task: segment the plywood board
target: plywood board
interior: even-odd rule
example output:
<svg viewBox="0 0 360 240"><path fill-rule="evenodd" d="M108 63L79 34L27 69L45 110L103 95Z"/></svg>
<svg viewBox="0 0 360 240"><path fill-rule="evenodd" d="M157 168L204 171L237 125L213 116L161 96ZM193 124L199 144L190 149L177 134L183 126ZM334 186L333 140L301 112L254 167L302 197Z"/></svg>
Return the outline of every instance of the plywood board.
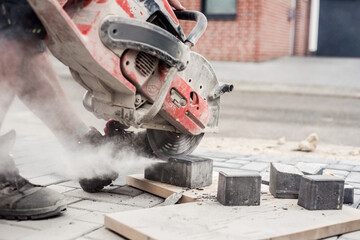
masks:
<svg viewBox="0 0 360 240"><path fill-rule="evenodd" d="M110 229L130 239L170 239L174 240L179 239L245 239L249 240L254 239L267 239L277 240L286 239L291 240L302 239L318 239L353 231L360 229L360 211L349 207L345 206L343 210L321 211L307 211L297 205L297 200L287 200L270 198L262 202L260 206L244 207L227 207L223 206L218 203L206 203L200 202L181 204L170 206L139 210L110 214L105 216L105 226Z"/></svg>
<svg viewBox="0 0 360 240"><path fill-rule="evenodd" d="M210 186L199 189L187 189L180 187L172 185L149 180L145 179L143 174L139 174L127 176L126 183L129 185L142 190L163 198L167 198L174 193L178 193L179 192L184 191L183 196L179 201L179 203L184 203L200 201L215 201L218 181L218 173L214 172L212 185Z"/></svg>

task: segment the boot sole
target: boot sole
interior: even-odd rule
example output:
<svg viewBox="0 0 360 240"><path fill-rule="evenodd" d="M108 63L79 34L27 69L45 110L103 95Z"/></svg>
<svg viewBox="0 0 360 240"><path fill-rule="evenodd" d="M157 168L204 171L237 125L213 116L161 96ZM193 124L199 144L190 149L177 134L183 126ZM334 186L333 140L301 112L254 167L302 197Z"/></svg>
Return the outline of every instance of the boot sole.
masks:
<svg viewBox="0 0 360 240"><path fill-rule="evenodd" d="M66 210L66 204L62 201L54 206L43 208L26 210L6 209L0 209L0 219L13 220L35 220L49 218L59 215L62 212Z"/></svg>

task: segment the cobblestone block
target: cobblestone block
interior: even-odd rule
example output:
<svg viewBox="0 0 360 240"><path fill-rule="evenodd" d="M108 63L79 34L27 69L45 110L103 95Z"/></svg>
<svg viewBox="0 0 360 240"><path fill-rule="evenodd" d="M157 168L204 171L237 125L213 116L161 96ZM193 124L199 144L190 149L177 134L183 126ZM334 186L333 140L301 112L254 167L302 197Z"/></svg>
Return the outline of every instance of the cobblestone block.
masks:
<svg viewBox="0 0 360 240"><path fill-rule="evenodd" d="M305 175L321 175L323 174L323 170L326 165L327 164L310 163L298 162L295 166Z"/></svg>
<svg viewBox="0 0 360 240"><path fill-rule="evenodd" d="M354 202L354 187L350 185L346 184L345 183L344 190L344 199L343 203L346 204L353 204Z"/></svg>
<svg viewBox="0 0 360 240"><path fill-rule="evenodd" d="M274 197L279 198L283 198L296 199L298 196L301 178L303 175L303 173L295 167L290 165L287 165L279 163L270 163L270 183L269 188L270 192Z"/></svg>
<svg viewBox="0 0 360 240"><path fill-rule="evenodd" d="M225 172L223 171L219 172L219 177L217 195L217 200L222 204L228 206L251 206L260 205L261 181L261 176L257 173L253 172L237 171L230 170Z"/></svg>
<svg viewBox="0 0 360 240"><path fill-rule="evenodd" d="M334 176L316 175L309 175L305 176L301 179L301 183L299 193L298 205L299 205L309 210L337 210L342 209L343 200L344 194L344 180Z"/></svg>
<svg viewBox="0 0 360 240"><path fill-rule="evenodd" d="M183 156L176 158L170 158L167 162L155 164L145 169L145 178L151 180L174 185L183 187L192 188L202 187L211 185L212 181L213 163L211 159L202 158L193 156Z"/></svg>
<svg viewBox="0 0 360 240"><path fill-rule="evenodd" d="M253 171L261 172L262 171L268 168L269 168L269 163L263 162L252 162L248 164L243 166L244 167L241 167L242 170Z"/></svg>

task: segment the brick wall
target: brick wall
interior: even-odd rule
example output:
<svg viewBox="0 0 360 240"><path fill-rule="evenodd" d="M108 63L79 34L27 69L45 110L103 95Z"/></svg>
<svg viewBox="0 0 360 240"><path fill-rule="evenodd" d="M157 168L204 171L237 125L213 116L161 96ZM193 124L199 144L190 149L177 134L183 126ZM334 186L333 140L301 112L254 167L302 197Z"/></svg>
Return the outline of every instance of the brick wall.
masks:
<svg viewBox="0 0 360 240"><path fill-rule="evenodd" d="M298 0L297 4L296 21L296 29L295 50L295 55L302 56L306 55L309 53L308 46L309 30L310 12L310 0Z"/></svg>
<svg viewBox="0 0 360 240"><path fill-rule="evenodd" d="M288 18L291 5L291 0L238 0L236 20L209 20L208 28L206 32L193 49L211 60L228 61L263 61L277 57L290 55L292 51L291 46L291 29L292 25ZM304 39L307 21L306 20L297 21L299 36L296 42L296 51L300 54L305 53L307 39ZM188 9L201 11L201 0L181 0L182 4ZM302 0L298 0L301 10L296 11L299 18L305 18L307 13L306 8L309 2ZM188 22L181 22L185 32L188 33L194 25Z"/></svg>

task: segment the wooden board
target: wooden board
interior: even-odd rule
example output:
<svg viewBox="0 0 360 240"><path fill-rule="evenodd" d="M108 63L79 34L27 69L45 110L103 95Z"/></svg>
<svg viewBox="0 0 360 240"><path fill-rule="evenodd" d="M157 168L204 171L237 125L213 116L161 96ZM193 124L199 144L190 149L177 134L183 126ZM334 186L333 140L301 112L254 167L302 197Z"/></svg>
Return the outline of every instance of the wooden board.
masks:
<svg viewBox="0 0 360 240"><path fill-rule="evenodd" d="M299 239L316 239L328 237L360 229L360 211L346 206L343 210L323 211L308 211L303 209L297 205L297 200L289 200L269 199L266 201L262 201L261 206L245 207L227 207L223 206L218 203L203 203L199 202L139 210L110 214L105 216L105 226L110 229L130 239L173 239L171 240L184 239L268 239L276 240L289 239L294 240Z"/></svg>
<svg viewBox="0 0 360 240"><path fill-rule="evenodd" d="M297 199L276 199L269 193L267 185L262 185L261 205L248 207L226 207L216 202L217 178L218 174L214 174L214 180L212 185L201 190L186 190L181 200L184 204L118 213L106 215L105 222L106 227L130 239L280 239L319 239L353 231L360 229L360 211L346 206L342 210L328 211L308 211L297 205ZM127 177L127 184L165 198L176 192L183 191L183 188L144 179L142 175L133 175Z"/></svg>
<svg viewBox="0 0 360 240"><path fill-rule="evenodd" d="M201 190L195 189L185 189L181 187L149 180L145 179L143 174L139 174L127 176L126 183L131 186L153 194L160 197L165 198L169 197L171 194L180 192L184 190L183 197L179 201L179 203L186 203L200 201L208 201L212 202L215 201L218 181L218 173L214 172L212 185L207 187L201 188Z"/></svg>

